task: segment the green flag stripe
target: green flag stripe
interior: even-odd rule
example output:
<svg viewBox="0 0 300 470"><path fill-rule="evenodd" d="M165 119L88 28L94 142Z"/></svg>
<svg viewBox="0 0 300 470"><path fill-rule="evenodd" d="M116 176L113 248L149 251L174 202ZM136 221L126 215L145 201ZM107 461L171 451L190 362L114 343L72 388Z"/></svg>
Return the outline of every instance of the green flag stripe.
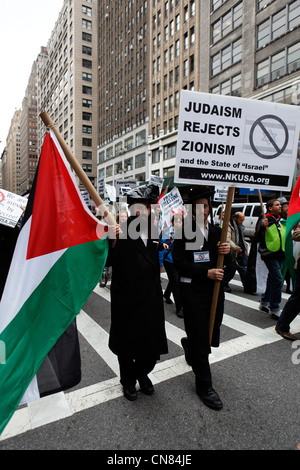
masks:
<svg viewBox="0 0 300 470"><path fill-rule="evenodd" d="M37 288L27 300L15 317L0 335L0 340L5 344L6 358L5 364L0 364L0 384L1 396L0 419L0 435L17 407L27 388L46 356L66 329L74 319L89 297L94 287L98 283L106 261L108 250L108 238L103 239L69 248L53 266Z"/></svg>

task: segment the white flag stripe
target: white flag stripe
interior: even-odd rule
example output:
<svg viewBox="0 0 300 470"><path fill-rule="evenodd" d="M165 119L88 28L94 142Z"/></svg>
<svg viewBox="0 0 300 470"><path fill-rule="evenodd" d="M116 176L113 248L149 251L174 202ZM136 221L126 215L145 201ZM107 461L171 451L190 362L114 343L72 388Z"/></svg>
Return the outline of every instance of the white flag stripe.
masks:
<svg viewBox="0 0 300 470"><path fill-rule="evenodd" d="M60 257L66 251L65 249L38 257L32 259L26 260L27 251L31 222L31 217L23 227L18 238L13 258L0 304L0 334L16 315L29 297Z"/></svg>

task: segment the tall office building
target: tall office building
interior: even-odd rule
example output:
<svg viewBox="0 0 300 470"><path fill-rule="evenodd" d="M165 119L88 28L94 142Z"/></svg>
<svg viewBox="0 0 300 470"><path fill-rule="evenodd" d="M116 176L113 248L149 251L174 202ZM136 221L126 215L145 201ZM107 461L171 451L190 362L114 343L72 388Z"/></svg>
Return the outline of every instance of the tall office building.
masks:
<svg viewBox="0 0 300 470"><path fill-rule="evenodd" d="M141 55L140 33L145 32L142 44L144 72L141 76L144 80L142 95L145 99L143 121L147 141L145 165L142 169L146 180L153 173L165 178L174 176L179 109L180 90L185 89L265 100L298 105L300 101L300 44L299 37L300 15L300 0L150 0L146 2L132 0L128 2L99 2L99 68L99 94L103 98L99 110L99 130L98 173L110 181L129 176L139 176L139 162L136 158L135 137L141 123L131 105L140 105L137 69ZM126 161L132 162L131 172L126 171ZM143 8L143 25L141 25L141 8ZM131 139L128 147L126 139ZM132 65L136 74L132 73Z"/></svg>
<svg viewBox="0 0 300 470"><path fill-rule="evenodd" d="M98 4L96 0L63 0L62 8L47 45L48 59L38 71L38 101L39 113L46 110L50 117L56 124L59 131L93 184L96 184L96 160L98 136L98 104L97 93L98 65L97 61L98 31ZM40 147L45 133L45 126L40 120L39 125Z"/></svg>
<svg viewBox="0 0 300 470"><path fill-rule="evenodd" d="M147 150L148 130L149 82L151 73L148 67L149 59L148 51L149 35L149 13L147 0L114 1L110 0L103 1L99 0L99 63L98 67L99 81L99 137L98 156L99 170L98 177L105 176L107 183L111 183L123 176L134 177L139 181L144 181L147 176Z"/></svg>
<svg viewBox="0 0 300 470"><path fill-rule="evenodd" d="M6 140L6 148L2 156L2 182L3 188L13 193L20 194L20 128L21 110L16 110L12 119L8 134Z"/></svg>

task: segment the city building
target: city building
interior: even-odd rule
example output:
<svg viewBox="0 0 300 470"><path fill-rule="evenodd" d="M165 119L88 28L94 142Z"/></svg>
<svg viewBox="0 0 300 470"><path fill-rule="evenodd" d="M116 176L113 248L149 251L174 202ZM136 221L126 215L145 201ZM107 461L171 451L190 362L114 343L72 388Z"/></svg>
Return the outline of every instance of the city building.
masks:
<svg viewBox="0 0 300 470"><path fill-rule="evenodd" d="M299 105L300 75L300 0L153 0L146 2L132 0L128 2L99 2L99 123L98 176L105 176L108 183L129 176L146 181L152 173L167 179L174 177L180 94L182 89L236 96ZM145 157L137 158L136 136L144 129L145 143L142 153ZM139 79L143 78L143 87L139 88ZM141 108L140 100L146 98Z"/></svg>
<svg viewBox="0 0 300 470"><path fill-rule="evenodd" d="M116 1L99 1L99 49L98 67L99 81L99 134L98 157L98 178L105 177L107 183L112 184L118 179L126 177L134 178L138 181L145 181L149 173L148 169L147 154L149 107L149 87L151 72L148 67L149 61L149 17L148 2L144 0Z"/></svg>
<svg viewBox="0 0 300 470"><path fill-rule="evenodd" d="M63 5L47 45L48 58L38 70L38 115L45 110L57 126L58 130L85 171L92 183L96 186L96 173L98 133L98 90L97 86L98 80L98 56L97 52L98 40L98 4L96 0L63 0ZM39 119L39 149L45 136L45 126Z"/></svg>
<svg viewBox="0 0 300 470"><path fill-rule="evenodd" d="M17 194L20 194L20 130L21 110L16 110L12 119L8 134L6 140L6 147L2 154L2 188Z"/></svg>
<svg viewBox="0 0 300 470"><path fill-rule="evenodd" d="M43 46L37 59L33 64L22 104L22 109L20 125L20 195L25 194L31 189L38 162L39 155L38 138L38 126L37 91L37 70L40 65L41 67L41 61L46 60L47 56L47 51Z"/></svg>

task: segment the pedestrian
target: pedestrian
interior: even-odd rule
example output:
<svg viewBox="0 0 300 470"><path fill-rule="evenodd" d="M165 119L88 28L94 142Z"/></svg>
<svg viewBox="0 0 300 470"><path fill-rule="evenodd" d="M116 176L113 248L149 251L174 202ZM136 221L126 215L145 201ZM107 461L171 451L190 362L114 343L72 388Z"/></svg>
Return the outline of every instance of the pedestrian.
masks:
<svg viewBox="0 0 300 470"><path fill-rule="evenodd" d="M121 233L119 237L111 243L109 255L112 270L111 293L111 325L109 339L109 347L118 358L120 370L120 381L123 387L124 396L129 400L136 400L138 396L135 382L139 382L141 392L150 395L154 393L154 387L148 375L153 369L161 354L166 354L168 351L164 320L164 311L158 255L158 232L154 233L153 223L151 227L151 204L155 204L159 197L158 186L150 185L145 185L130 190L127 194L127 201L129 205L130 215L127 221L120 225Z"/></svg>
<svg viewBox="0 0 300 470"><path fill-rule="evenodd" d="M215 281L222 281L224 273L223 269L216 269L218 254L227 255L224 259L225 263L231 263L229 243L220 244L221 228L207 221L211 212L211 197L212 193L205 190L199 190L189 201L192 205L193 217L191 221L191 227L187 227L188 222L184 221L184 229L181 237L176 233L173 249L173 260L179 274L180 285L183 308L184 322L187 338L182 338L181 342L184 348L186 360L191 366L195 375L196 392L207 407L218 410L224 406L219 396L212 386L212 379L208 356L211 352L211 346L218 347L220 339L220 326L222 321L224 306L224 293L223 288L221 284L218 299L214 326L211 344L209 338L209 322L211 306ZM201 204L204 209L204 226L197 224L201 210ZM188 235L191 231L195 234L192 239L188 241ZM204 228L204 234L201 233Z"/></svg>
<svg viewBox="0 0 300 470"><path fill-rule="evenodd" d="M232 262L230 265L225 267L223 280L224 288L224 292L231 292L231 287L230 289L229 283L233 278L236 271L238 271L244 288L245 285L247 268L247 262L248 258L247 251L247 247L248 245L244 237L244 228L243 223L245 219L245 215L241 212L236 212L231 219L228 226L227 242L229 243L231 248Z"/></svg>
<svg viewBox="0 0 300 470"><path fill-rule="evenodd" d="M172 255L174 240L174 232L181 229L182 225L182 214L174 214L171 220L171 226L168 231L164 234L164 238L161 239L160 244L163 249L160 253L162 254L163 265L167 274L168 278L168 284L166 289L164 293L164 297L167 303L173 302L170 298L170 294L173 293L175 304L176 310L176 314L179 318L183 318L183 311L179 283L179 279L177 270L174 265Z"/></svg>
<svg viewBox="0 0 300 470"><path fill-rule="evenodd" d="M259 305L259 309L270 314L271 317L278 319L281 313L280 305L281 301L282 288L283 284L282 271L283 262L285 258L284 250L285 236L285 225L281 225L281 205L278 199L271 199L266 204L267 213L265 219L262 220L259 230L259 246L258 250L268 270L268 274L266 288L265 292L262 294Z"/></svg>
<svg viewBox="0 0 300 470"><path fill-rule="evenodd" d="M296 317L300 312L300 252L295 265L295 284L294 291L288 300L284 307L275 327L276 332L284 338L293 341L297 339L295 336L290 333L290 324ZM299 225L292 235L292 239L296 242L300 242L300 227Z"/></svg>

